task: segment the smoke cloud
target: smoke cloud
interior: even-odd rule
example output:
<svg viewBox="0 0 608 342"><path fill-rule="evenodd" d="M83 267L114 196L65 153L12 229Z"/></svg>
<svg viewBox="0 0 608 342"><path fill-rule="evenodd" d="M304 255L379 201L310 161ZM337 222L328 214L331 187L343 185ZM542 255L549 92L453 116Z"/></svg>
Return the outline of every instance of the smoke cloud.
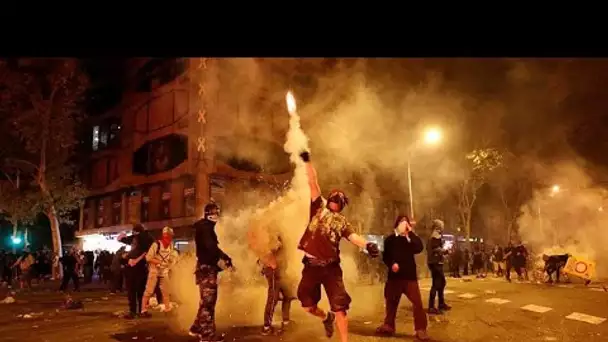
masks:
<svg viewBox="0 0 608 342"><path fill-rule="evenodd" d="M533 250L540 254L563 254L568 253L595 261L597 269L597 275L602 278L608 276L608 258L605 252L608 242L608 238L604 232L604 224L606 217L603 206L607 193L604 188L596 186L583 167L573 162L564 162L546 170L551 183L542 190L536 191L531 201L522 208L523 214L518 223L522 240L531 246ZM553 185L559 185L559 191L553 191Z"/></svg>
<svg viewBox="0 0 608 342"><path fill-rule="evenodd" d="M216 228L221 248L232 257L237 272L221 272L217 316L218 325L261 325L266 294L266 283L255 260L276 248L280 235L288 255L288 277L295 292L302 268L302 254L296 247L307 224L310 197L304 166L297 155L303 150L310 150L324 193L335 187L344 189L352 202L343 212L353 223L359 233L389 234L397 213L407 211L407 169L409 160L412 171L417 216L424 216L428 208L442 200L446 190L465 176L458 162L447 157L465 141L460 132L460 115L465 109L465 98L447 87L441 75L431 72L409 76L410 83L399 83L390 79L370 76L372 72L365 63L351 62L316 68L314 74L302 79L298 78L298 65L320 63L316 61L284 61L283 72L277 72L276 67L283 62L249 59L227 59L214 62L217 70L204 80L210 89L220 89L212 109L227 114L208 117L214 143L227 157L231 155L263 165L276 161L280 153L264 149L245 138L267 138L281 135L286 137L283 148L291 165L292 178L288 186L271 195L260 190L244 189L248 204L225 211ZM177 329L188 329L197 311L199 293L194 281L195 256L191 254L183 257L174 271L171 282L174 297L180 304L175 325ZM352 309L363 315L375 311L369 302L382 303L382 293L371 292L361 281L357 259L360 255L356 247L343 241L342 260L345 282L353 300ZM422 132L429 124L441 127L450 145L428 146L421 141ZM288 115L285 104L285 92L291 88L298 102L300 116ZM238 137L233 145L222 143L221 136ZM399 205L390 207L385 200L399 201ZM375 267L385 267L375 260ZM226 203L233 199L227 194ZM293 311L300 306L294 302ZM321 304L328 306L325 298Z"/></svg>

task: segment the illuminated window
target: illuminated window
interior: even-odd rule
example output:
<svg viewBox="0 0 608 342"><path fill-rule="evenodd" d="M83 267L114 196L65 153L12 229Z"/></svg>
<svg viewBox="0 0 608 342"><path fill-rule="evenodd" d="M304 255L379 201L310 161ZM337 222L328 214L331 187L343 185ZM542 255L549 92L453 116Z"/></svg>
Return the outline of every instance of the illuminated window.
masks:
<svg viewBox="0 0 608 342"><path fill-rule="evenodd" d="M93 129L92 144L92 148L95 152L96 151L99 149L99 136L100 130L99 126L94 126Z"/></svg>

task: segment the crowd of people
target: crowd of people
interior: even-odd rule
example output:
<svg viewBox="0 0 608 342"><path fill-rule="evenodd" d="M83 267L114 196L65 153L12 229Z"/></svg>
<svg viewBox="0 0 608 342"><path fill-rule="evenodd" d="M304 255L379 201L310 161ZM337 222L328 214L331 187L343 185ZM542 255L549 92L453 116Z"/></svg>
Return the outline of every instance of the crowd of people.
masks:
<svg viewBox="0 0 608 342"><path fill-rule="evenodd" d="M478 278L482 278L486 277L488 273L493 273L495 277L505 276L507 281L511 281L511 272L515 271L519 280L529 280L528 269L531 260L531 256L526 247L521 243L514 245L510 242L504 248L499 245L495 245L493 249L489 250L483 243L472 243L472 252L467 248L462 248L460 243L456 242L449 250L448 259L449 270L452 277L459 278L463 275L473 274Z"/></svg>
<svg viewBox="0 0 608 342"><path fill-rule="evenodd" d="M347 312L352 301L344 284L340 260L340 240L345 239L362 250L372 259L381 255L378 246L355 233L348 220L341 212L348 204L348 197L341 190L332 190L326 198L322 196L308 152L303 152L300 156L306 167L311 196L309 221L297 248L303 252L303 269L297 288L288 278L288 266L280 236L278 246L267 255L257 257L268 286L267 301L263 316L262 336L284 331L290 322L290 301L299 300L304 311L319 319L328 338L333 336L335 326L342 342L348 342L348 323ZM438 315L452 308L445 302L444 291L446 286L445 267L458 279L461 271L483 277L490 271L509 280L513 269L521 280L528 278L527 265L529 254L523 244L496 247L488 252L483 244L473 244L472 254L467 248L461 249L458 243L448 250L443 239L444 223L440 220L432 220L432 232L425 245L414 231L415 223L407 215L399 215L395 221L394 232L385 238L382 261L386 268L384 295L385 299L385 320L376 332L382 335L395 334L397 308L403 294L412 304L415 333L418 340L429 340L427 314ZM159 239L154 239L142 224L135 224L131 236L120 235L117 240L124 244L116 253L69 250L60 258L47 253L30 253L26 251L20 256L2 253L2 276L11 283L17 275L22 287L29 287L31 279L43 279L49 275L52 267L62 267L63 275L60 290L65 291L71 280L78 291L80 277L86 283L92 281L94 275L109 285L112 292L120 291L124 280L128 294L129 310L124 318L149 317L148 304L152 295L164 304L164 311L171 311L167 282L179 256L173 245L173 229L165 226ZM231 258L220 248L215 228L220 216L220 209L214 202L205 205L203 218L194 224L195 248L197 263L194 272L200 295L199 310L188 333L205 342L224 340L224 335L216 333L215 316L218 288L218 273L228 269L235 271ZM418 270L415 257L426 249L427 266L432 279L427 311L424 309L418 281ZM272 324L275 307L279 301L283 301L281 328L275 329ZM552 273L566 262L568 256L559 258L547 257L545 261ZM329 302L329 311L319 308L322 287L325 291Z"/></svg>

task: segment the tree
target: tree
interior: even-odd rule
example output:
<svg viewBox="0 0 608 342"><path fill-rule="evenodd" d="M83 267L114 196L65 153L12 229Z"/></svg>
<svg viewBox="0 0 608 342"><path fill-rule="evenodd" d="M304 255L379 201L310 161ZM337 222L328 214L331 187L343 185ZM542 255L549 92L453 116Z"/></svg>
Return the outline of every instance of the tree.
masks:
<svg viewBox="0 0 608 342"><path fill-rule="evenodd" d="M510 241L512 237L514 225L517 220L522 214L521 209L530 195L531 189L531 184L529 179L527 179L522 160L510 153L503 153L503 162L493 175L493 186L497 193L502 205L503 219L506 227L506 242Z"/></svg>
<svg viewBox="0 0 608 342"><path fill-rule="evenodd" d="M466 155L468 172L468 176L459 183L459 187L457 193L457 200L460 219L465 231L467 242L469 241L471 228L471 221L472 211L476 201L478 191L487 181L490 174L502 164L502 155L498 150L491 148L477 149Z"/></svg>
<svg viewBox="0 0 608 342"><path fill-rule="evenodd" d="M3 126L8 126L14 145L20 148L9 152L2 158L0 167L8 174L18 172L30 176L33 191L15 192L13 202L22 201L24 205L30 201L32 210L45 214L50 222L54 252L61 255L62 247L59 227L60 221L69 221L69 213L78 208L86 190L77 178L72 163L77 142L77 124L84 118L83 105L83 97L87 84L87 79L80 70L78 61L67 59L19 59L21 60L0 61L0 116ZM22 212L8 205L6 211Z"/></svg>

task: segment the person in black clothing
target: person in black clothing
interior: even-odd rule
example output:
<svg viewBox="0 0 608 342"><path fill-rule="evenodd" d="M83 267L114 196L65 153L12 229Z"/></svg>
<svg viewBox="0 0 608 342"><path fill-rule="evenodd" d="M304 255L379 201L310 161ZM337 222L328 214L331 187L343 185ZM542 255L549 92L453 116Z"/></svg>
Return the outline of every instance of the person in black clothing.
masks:
<svg viewBox="0 0 608 342"><path fill-rule="evenodd" d="M126 260L122 257L127 253L124 246L118 249L113 257L111 267L112 280L110 290L113 295L118 291L122 291L124 279L124 271L126 264Z"/></svg>
<svg viewBox="0 0 608 342"><path fill-rule="evenodd" d="M444 224L442 220L434 219L432 225L433 231L427 245L427 260L432 279L432 285L429 296L429 303L428 310L429 314L439 314L443 311L447 311L452 308L444 302L444 290L446 286L446 280L443 269L444 265L444 258L445 252L443 248L443 242L442 235ZM436 295L438 298L438 308L435 307L435 301Z"/></svg>
<svg viewBox="0 0 608 342"><path fill-rule="evenodd" d="M67 254L60 258L60 262L63 267L63 276L61 285L59 290L63 292L67 287L70 280L72 280L74 285L74 290L79 292L79 282L78 275L76 271L77 261L76 257L74 255L74 251L69 251Z"/></svg>
<svg viewBox="0 0 608 342"><path fill-rule="evenodd" d="M129 313L123 317L126 319L132 319L141 312L142 304L142 300L147 278L147 268L145 256L153 240L142 224L136 224L133 229L133 234L129 236L119 236L119 241L123 243L131 245L131 250L124 257L127 262L125 269L125 277L128 293L129 309Z"/></svg>
<svg viewBox="0 0 608 342"><path fill-rule="evenodd" d="M514 248L514 254L513 265L518 275L518 279L521 281L530 279L528 277L527 266L526 268L528 254L527 250L523 244L519 242L519 245Z"/></svg>
<svg viewBox="0 0 608 342"><path fill-rule="evenodd" d="M477 278L481 278L484 276L483 267L484 266L483 253L479 245L475 245L473 249L474 250L473 255L472 273L476 275Z"/></svg>
<svg viewBox="0 0 608 342"><path fill-rule="evenodd" d="M469 273L469 264L471 259L470 252L468 248L465 248L463 255L463 261L462 259L463 269L463 275L467 276Z"/></svg>
<svg viewBox="0 0 608 342"><path fill-rule="evenodd" d="M377 333L385 335L393 335L395 332L395 323L397 310L401 296L405 294L412 304L414 319L414 325L417 338L423 340L428 340L428 336L426 332L428 322L423 306L418 282L416 265L414 256L422 252L424 248L422 241L413 231L409 218L404 215L398 216L394 226L395 232L385 238L384 243L383 261L388 268L388 275L384 291L386 303L386 313L384 324L377 329Z"/></svg>
<svg viewBox="0 0 608 342"><path fill-rule="evenodd" d="M552 274L555 273L556 275L556 282L559 283L560 281L560 274L561 270L566 264L569 258L569 254L564 254L562 255L543 255L543 259L545 263L545 271L548 277L547 283L553 283Z"/></svg>
<svg viewBox="0 0 608 342"><path fill-rule="evenodd" d="M514 255L515 253L514 248L511 242L509 242L507 246L504 250L505 272L505 277L507 281L511 282L511 272L513 265L513 261Z"/></svg>
<svg viewBox="0 0 608 342"><path fill-rule="evenodd" d="M189 331L189 335L199 337L201 341L209 342L212 341L224 341L224 334L216 334L215 317L215 308L217 300L217 293L218 287L217 280L218 272L225 268L233 268L232 261L230 257L219 248L219 242L215 230L216 223L218 220L220 212L219 207L214 203L208 203L204 209L204 218L198 221L194 224L195 234L195 242L197 259L197 263L195 275L200 294L200 300L198 313Z"/></svg>
<svg viewBox="0 0 608 342"><path fill-rule="evenodd" d="M85 257L83 269L84 279L84 283L89 285L92 281L94 268L94 262L95 256L93 251L87 251L83 253Z"/></svg>
<svg viewBox="0 0 608 342"><path fill-rule="evenodd" d="M452 277L457 278L461 278L459 269L462 262L462 252L460 249L459 244L455 243L452 248L452 252L450 256L450 270L451 268Z"/></svg>

